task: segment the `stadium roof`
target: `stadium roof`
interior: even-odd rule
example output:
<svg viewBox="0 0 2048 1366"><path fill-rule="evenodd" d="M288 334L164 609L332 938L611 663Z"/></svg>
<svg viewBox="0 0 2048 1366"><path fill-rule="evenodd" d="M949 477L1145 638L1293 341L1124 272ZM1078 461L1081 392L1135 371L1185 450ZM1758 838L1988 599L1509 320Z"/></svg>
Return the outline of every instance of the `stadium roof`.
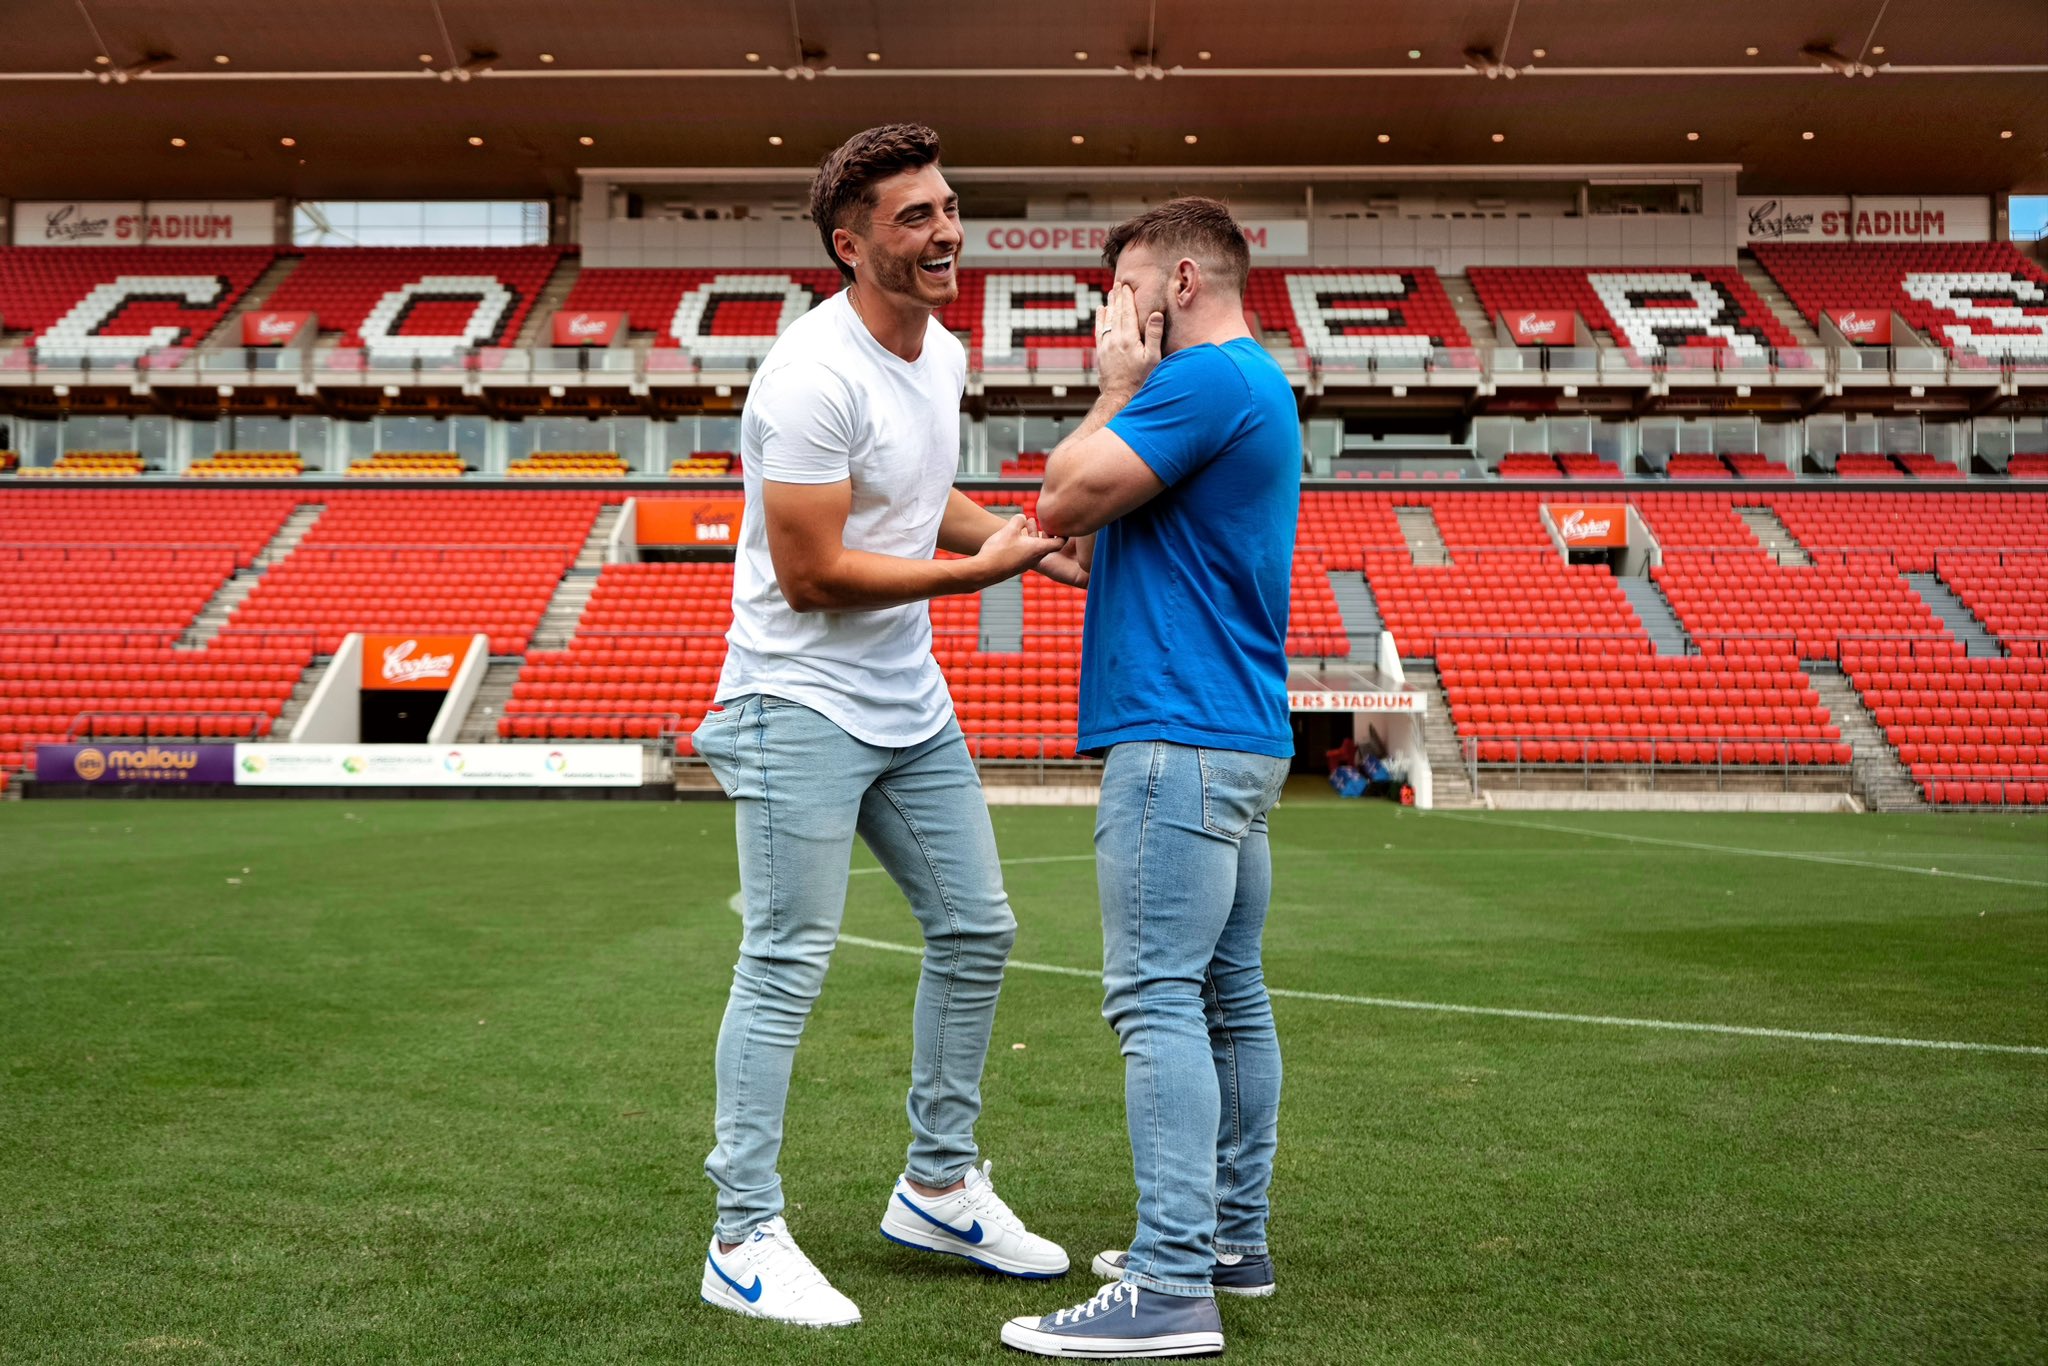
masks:
<svg viewBox="0 0 2048 1366"><path fill-rule="evenodd" d="M27 198L104 195L328 198L522 196L575 192L578 166L804 167L857 126L912 117L940 128L954 164L1112 168L1117 166L1742 164L1747 192L1975 193L2048 189L2048 25L2041 0L1713 0L1275 0L1054 0L976 5L920 0L794 0L794 4L623 0L7 0L8 42L0 47L0 195ZM1846 78L1823 63L1872 70Z"/></svg>

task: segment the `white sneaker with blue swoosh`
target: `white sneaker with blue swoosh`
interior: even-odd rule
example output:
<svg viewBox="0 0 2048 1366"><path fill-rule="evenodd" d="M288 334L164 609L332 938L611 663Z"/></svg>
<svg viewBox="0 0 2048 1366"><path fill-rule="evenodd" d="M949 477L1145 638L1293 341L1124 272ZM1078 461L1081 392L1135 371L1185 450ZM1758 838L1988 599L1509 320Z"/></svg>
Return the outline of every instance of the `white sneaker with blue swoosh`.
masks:
<svg viewBox="0 0 2048 1366"><path fill-rule="evenodd" d="M853 1302L833 1288L797 1245L780 1216L761 1226L730 1252L722 1252L715 1234L708 1249L700 1293L705 1302L743 1315L815 1327L841 1326L860 1323L861 1313Z"/></svg>
<svg viewBox="0 0 2048 1366"><path fill-rule="evenodd" d="M922 1196L901 1176L893 1189L881 1226L883 1237L906 1246L960 1257L987 1269L1015 1277L1041 1279L1063 1276L1069 1269L1069 1257L1057 1244L1031 1233L996 1193L989 1177L991 1162L966 1171L963 1189L934 1197Z"/></svg>

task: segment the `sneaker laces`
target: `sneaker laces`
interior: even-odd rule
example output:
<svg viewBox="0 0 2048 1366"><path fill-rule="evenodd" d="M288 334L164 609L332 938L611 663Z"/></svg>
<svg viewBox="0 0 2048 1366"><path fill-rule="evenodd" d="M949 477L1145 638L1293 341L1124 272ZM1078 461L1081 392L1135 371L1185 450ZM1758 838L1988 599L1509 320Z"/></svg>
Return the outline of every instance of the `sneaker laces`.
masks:
<svg viewBox="0 0 2048 1366"><path fill-rule="evenodd" d="M757 1273L765 1268L773 1280L792 1292L799 1292L815 1285L829 1285L824 1276L802 1251L788 1231L785 1220L779 1216L761 1226L742 1247L748 1250L749 1263Z"/></svg>
<svg viewBox="0 0 2048 1366"><path fill-rule="evenodd" d="M1122 1281L1103 1287L1095 1296L1081 1304L1057 1312L1051 1320L1055 1329L1068 1323L1077 1323L1110 1312L1127 1299L1131 1300L1135 1307L1135 1289Z"/></svg>
<svg viewBox="0 0 2048 1366"><path fill-rule="evenodd" d="M966 1174L966 1207L978 1215L985 1215L1009 1231L1019 1233L1027 1232L1021 1220L995 1191L991 1182L992 1160L985 1160L979 1168L970 1167Z"/></svg>

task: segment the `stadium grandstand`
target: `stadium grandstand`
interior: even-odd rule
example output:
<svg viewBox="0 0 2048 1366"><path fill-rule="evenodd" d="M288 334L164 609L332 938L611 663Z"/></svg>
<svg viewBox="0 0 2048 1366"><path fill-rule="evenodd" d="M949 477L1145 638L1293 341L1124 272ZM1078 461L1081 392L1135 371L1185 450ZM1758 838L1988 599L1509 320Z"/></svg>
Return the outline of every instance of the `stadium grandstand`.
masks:
<svg viewBox="0 0 2048 1366"><path fill-rule="evenodd" d="M0 1359L50 1361L983 1361L1004 1316L1077 1298L1094 1248L1133 1247L1122 1058L1103 1024L1096 807L1105 765L1078 746L1085 591L1034 574L929 603L934 652L983 787L1017 924L977 1133L1021 1216L1076 1255L1067 1281L1012 1283L880 1242L871 1219L901 1155L903 1016L943 931L921 946L883 861L856 843L830 977L792 1074L787 1223L869 1319L802 1343L698 1305L714 1046L745 909L730 803L697 747L725 665L748 467L740 419L776 339L845 286L808 214L813 169L854 131L910 118L937 129L962 222L956 297L935 314L967 356L954 487L999 515L1035 516L1051 455L1091 411L1114 225L1185 194L1226 200L1247 231L1246 321L1293 391L1302 471L1286 642L1294 769L1269 825L1273 894L1261 951L1287 1067L1267 1286L1220 1309L1243 1362L2043 1361L2048 941L2048 16L2043 0L1566 4L1553 0L859 2L8 0L0 97L0 1074Z"/></svg>

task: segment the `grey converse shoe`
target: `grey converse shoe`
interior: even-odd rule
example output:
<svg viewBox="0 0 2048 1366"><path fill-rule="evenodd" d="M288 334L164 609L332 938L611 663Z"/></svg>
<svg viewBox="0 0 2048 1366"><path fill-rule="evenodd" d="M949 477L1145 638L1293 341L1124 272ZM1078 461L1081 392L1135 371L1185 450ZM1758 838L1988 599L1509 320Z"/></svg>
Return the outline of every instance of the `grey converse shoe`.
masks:
<svg viewBox="0 0 2048 1366"><path fill-rule="evenodd" d="M1267 1254L1230 1254L1218 1253L1211 1272L1211 1284L1216 1293L1245 1297L1264 1297L1274 1295L1276 1288L1272 1258ZM1092 1264L1093 1273L1106 1279L1122 1279L1129 1254L1124 1250L1108 1250L1096 1255Z"/></svg>
<svg viewBox="0 0 2048 1366"><path fill-rule="evenodd" d="M1094 1298L1042 1318L1016 1317L1003 1326L1000 1340L1010 1347L1040 1356L1104 1359L1214 1356L1222 1353L1224 1345L1220 1316L1213 1298L1165 1295L1126 1282L1105 1286Z"/></svg>

